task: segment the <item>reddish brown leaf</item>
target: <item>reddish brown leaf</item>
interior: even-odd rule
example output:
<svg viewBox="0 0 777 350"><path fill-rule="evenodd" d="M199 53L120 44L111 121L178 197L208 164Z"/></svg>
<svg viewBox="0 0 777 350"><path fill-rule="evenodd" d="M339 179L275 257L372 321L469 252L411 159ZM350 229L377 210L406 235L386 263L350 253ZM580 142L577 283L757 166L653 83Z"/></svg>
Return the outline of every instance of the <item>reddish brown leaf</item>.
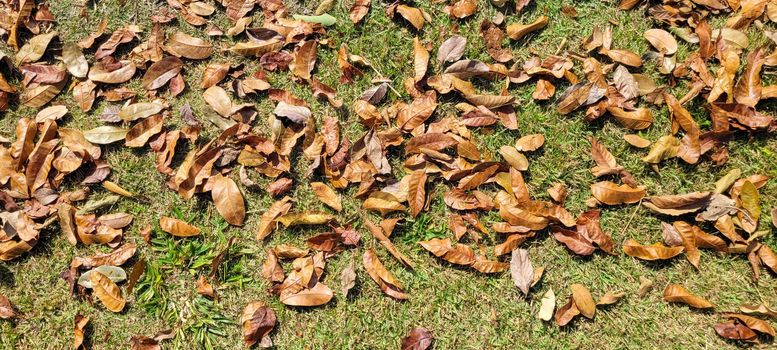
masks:
<svg viewBox="0 0 777 350"><path fill-rule="evenodd" d="M426 328L420 327L416 327L411 330L409 334L401 339L401 350L426 350L430 348L433 341L433 337L431 333Z"/></svg>

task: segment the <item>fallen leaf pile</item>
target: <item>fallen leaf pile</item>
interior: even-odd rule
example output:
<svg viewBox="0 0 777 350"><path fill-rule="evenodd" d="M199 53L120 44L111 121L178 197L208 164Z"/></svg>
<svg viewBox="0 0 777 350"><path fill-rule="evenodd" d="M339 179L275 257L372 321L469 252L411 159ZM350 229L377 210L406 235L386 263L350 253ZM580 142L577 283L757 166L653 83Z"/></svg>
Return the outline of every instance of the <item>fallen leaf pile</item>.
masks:
<svg viewBox="0 0 777 350"><path fill-rule="evenodd" d="M521 24L500 16L481 22L478 28L491 63L464 57L469 44L462 35L447 35L440 44L426 40L423 31L432 15L410 3L396 2L375 10L370 0L354 0L347 20L325 14L335 4L323 1L315 16L292 14L282 1L202 1L170 0L153 16L151 29L128 23L109 33L104 20L97 31L75 43L64 41L47 6L29 0L3 1L0 34L15 51L12 55L0 54L0 111L20 106L36 110L36 115L17 119L14 141L4 138L0 149L0 260L9 261L29 253L42 238L40 231L54 224L71 245L105 245L113 250L88 257L75 257L63 275L74 298L87 296L109 311L121 312L132 306L127 297L146 266L139 260L128 274L122 266L135 257L138 247L123 240L134 216L119 212L103 213L120 200L149 200L110 180L112 169L104 154L117 146L153 153L156 170L167 179L163 185L184 199L212 201L215 211L231 226L242 226L253 212L259 219L256 239L263 242L281 227L308 226L322 231L300 243L269 246L260 272L278 301L293 308L327 305L336 296L326 272L327 261L347 249L361 250L363 271L352 264L341 274L343 300L364 271L383 294L399 301L413 298L413 294L379 257L386 253L409 272L417 265L392 243L392 233L403 218L417 218L441 196L448 211L449 237L427 239L417 243L440 262L491 275L509 270L515 286L527 297L540 280L545 268L534 266L522 242L548 234L573 255L619 254L618 244L599 224L607 206L637 205L661 220L662 242L641 243L629 238L620 245L627 256L650 261L684 256L696 269L704 268L699 249L743 256L750 262L755 280L765 268L777 274L777 254L760 239L771 232L762 217L777 225L777 209L762 208L759 191L769 180L768 176L732 171L713 187L690 193L653 193L625 168L603 142L590 138L593 182L587 211L574 215L565 208L567 191L563 183L547 189L552 200L542 200L525 185L531 154L548 147L542 134L525 135L499 148L498 155L483 151L475 129L519 130L519 109L510 87L533 84L533 100L550 100L559 113L592 122L608 117L627 130L639 131L656 125L655 113L667 107L672 131L653 141L631 133L625 141L643 151L642 161L656 172L672 157L690 165L707 162L720 166L728 161L728 143L734 136L776 132L777 120L760 110L760 101L777 98L777 86L763 86L763 68L777 66L777 50L751 47L743 30L777 20L777 4L764 0L722 1L619 1L621 10L644 11L658 24L643 35L651 50L636 53L615 45L611 26L599 26L577 47L544 57L534 54L520 63L505 42L524 42L554 22L543 14ZM361 53L335 43L326 28L340 20L360 26L369 12L389 17L412 32L412 74L404 78L401 94ZM597 311L626 297L624 292L606 292L596 301L586 286L572 283L566 303L558 307L553 289L545 291L537 317L564 326L579 316L593 320ZM719 314L725 321L713 327L722 338L751 341L776 332L767 322L748 314L776 314L764 305ZM266 72L284 72L318 99L361 122L364 132L353 139L347 136L339 116L321 116L306 100L269 83ZM260 300L247 305L240 319L245 345L273 346L270 335L277 321L275 312ZM338 72L340 85L372 79L373 85L354 101L344 101L316 76L324 70ZM694 309L715 309L712 303L677 284L668 284L662 294L667 302L685 304ZM201 229L181 219L159 215L160 231L184 239L200 235ZM472 0L455 0L439 7L452 20L467 19L488 4ZM70 127L64 99L72 99L80 110L101 123L87 131ZM432 343L432 332L418 326L400 341L403 349L427 349ZM308 187L327 211L305 211L289 194L296 187ZM341 216L344 192L350 188L364 213L359 225ZM197 91L208 110L195 112L188 102L174 109L172 101L186 90ZM268 208L249 208L244 193L265 192L276 199ZM188 68L195 61L207 62L199 84L187 85ZM152 337L133 337L133 348L155 348L168 334ZM0 295L0 319L21 317L8 299ZM202 275L196 285L199 293L217 300L217 289ZM89 316L75 318L75 347L80 348ZM217 11L225 12L233 27L220 29L208 19ZM498 94L483 91L479 80L499 81L504 86ZM673 86L659 86L645 72L649 64ZM437 113L442 100L454 100L457 113ZM691 87L685 96L674 96L669 89L680 82ZM681 62L676 36L693 49ZM685 106L700 103L709 113L693 116ZM229 57L249 56L257 65L232 64ZM331 66L319 59L320 52L331 52L337 60ZM258 110L255 100L272 101L272 110ZM172 24L182 21L195 29L184 34ZM210 123L220 130L213 138L203 140ZM305 163L304 179L296 179L294 166ZM500 220L485 225L483 217L492 211ZM728 17L720 29L710 24L722 14ZM516 14L532 1L515 0ZM380 245L363 244L366 231ZM111 195L91 196L99 187ZM648 293L653 283L649 280L639 294ZM220 41L225 35L236 40L233 45ZM763 30L765 37L777 41L775 33ZM575 8L567 7L564 15L576 16ZM375 224L366 212L381 216ZM105 106L101 115L94 113L97 105Z"/></svg>

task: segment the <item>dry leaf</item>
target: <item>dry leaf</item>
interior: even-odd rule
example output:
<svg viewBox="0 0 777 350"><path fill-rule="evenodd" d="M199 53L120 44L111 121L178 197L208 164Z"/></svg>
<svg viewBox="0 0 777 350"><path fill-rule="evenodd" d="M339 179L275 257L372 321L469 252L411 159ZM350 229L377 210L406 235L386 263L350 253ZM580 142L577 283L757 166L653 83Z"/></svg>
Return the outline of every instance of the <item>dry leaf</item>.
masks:
<svg viewBox="0 0 777 350"><path fill-rule="evenodd" d="M645 188L635 188L625 184L623 185L618 185L609 181L602 181L591 185L591 191L593 196L600 202L610 205L617 205L635 203L640 201L645 195Z"/></svg>
<svg viewBox="0 0 777 350"><path fill-rule="evenodd" d="M624 242L623 248L625 253L630 256L643 260L647 260L649 261L670 259L682 253L684 249L682 246L676 247L666 247L659 243L647 246L638 243L632 239L629 239Z"/></svg>
<svg viewBox="0 0 777 350"><path fill-rule="evenodd" d="M325 204L333 209L338 212L342 210L342 206L340 198L335 191L325 184L321 182L311 182L310 185L319 200L320 200Z"/></svg>
<svg viewBox="0 0 777 350"><path fill-rule="evenodd" d="M437 61L441 64L445 62L453 62L459 60L462 56L466 48L467 40L463 37L458 35L454 35L447 39L442 43L438 49L437 57Z"/></svg>
<svg viewBox="0 0 777 350"><path fill-rule="evenodd" d="M600 298L599 299L596 303L597 306L611 305L616 303L622 299L626 294L625 292L607 292L605 295Z"/></svg>
<svg viewBox="0 0 777 350"><path fill-rule="evenodd" d="M246 346L250 347L259 342L264 338L269 336L275 326L277 320L274 311L268 307L261 301L256 301L249 303L244 309L240 321L242 325L243 333L243 339Z"/></svg>
<svg viewBox="0 0 777 350"><path fill-rule="evenodd" d="M572 298L576 306L582 315L587 318L592 319L594 316L596 309L596 304L593 299L590 293L586 287L580 284L571 284L572 294Z"/></svg>
<svg viewBox="0 0 777 350"><path fill-rule="evenodd" d="M421 327L414 327L409 333L409 334L401 339L401 350L426 350L430 348L433 342L433 337L430 331L425 328Z"/></svg>
<svg viewBox="0 0 777 350"><path fill-rule="evenodd" d="M622 137L629 143L629 144L637 148L645 148L649 147L651 144L650 140L645 139L638 135L634 134L627 134Z"/></svg>
<svg viewBox="0 0 777 350"><path fill-rule="evenodd" d="M385 268L378 258L374 251L371 248L365 251L363 258L363 263L366 270L372 279L376 282L383 293L396 299L403 300L409 298L398 282Z"/></svg>
<svg viewBox="0 0 777 350"><path fill-rule="evenodd" d="M231 178L220 175L210 177L208 181L212 184L211 194L217 210L222 217L231 225L239 226L243 224L246 214L244 198L237 185Z"/></svg>
<svg viewBox="0 0 777 350"><path fill-rule="evenodd" d="M126 302L119 287L108 277L98 271L94 271L90 276L90 280L93 287L93 291L107 309L113 312L120 312L124 309Z"/></svg>
<svg viewBox="0 0 777 350"><path fill-rule="evenodd" d="M356 280L356 274L353 260L352 259L348 266L345 267L341 273L341 291L343 294L343 298L347 298L350 290L355 286Z"/></svg>
<svg viewBox="0 0 777 350"><path fill-rule="evenodd" d="M425 189L427 178L427 176L424 170L420 170L414 172L409 175L410 178L408 184L408 205L411 211L411 216L416 217L424 209L426 202L426 193Z"/></svg>
<svg viewBox="0 0 777 350"><path fill-rule="evenodd" d="M16 318L17 314L14 307L8 299L4 295L0 295L0 319L12 319Z"/></svg>
<svg viewBox="0 0 777 350"><path fill-rule="evenodd" d="M553 316L555 308L556 298L552 288L544 294L541 300L541 304L540 309L537 316L540 319L544 321L549 321Z"/></svg>
<svg viewBox="0 0 777 350"><path fill-rule="evenodd" d="M162 216L159 222L160 227L163 231L178 237L187 237L196 236L200 234L201 230L194 226L188 224L180 220L169 217Z"/></svg>
<svg viewBox="0 0 777 350"><path fill-rule="evenodd" d="M530 33L538 30L544 28L548 23L550 19L546 16L541 16L531 23L527 24L521 24L517 23L511 24L507 26L506 31L509 37L513 40L519 40L526 35Z"/></svg>
<svg viewBox="0 0 777 350"><path fill-rule="evenodd" d="M515 249L512 253L510 265L511 275L514 283L524 295L528 295L534 275L534 269L528 255L528 251L524 249Z"/></svg>
<svg viewBox="0 0 777 350"><path fill-rule="evenodd" d="M701 309L713 308L715 306L708 301L689 292L682 286L675 284L668 284L664 291L663 296L667 302L684 303L694 308Z"/></svg>

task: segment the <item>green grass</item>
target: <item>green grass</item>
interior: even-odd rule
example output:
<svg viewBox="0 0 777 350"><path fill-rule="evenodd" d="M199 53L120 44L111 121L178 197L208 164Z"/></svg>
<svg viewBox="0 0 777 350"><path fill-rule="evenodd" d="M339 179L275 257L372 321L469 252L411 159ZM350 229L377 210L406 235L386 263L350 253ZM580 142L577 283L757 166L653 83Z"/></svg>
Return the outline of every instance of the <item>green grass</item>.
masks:
<svg viewBox="0 0 777 350"><path fill-rule="evenodd" d="M446 207L442 201L445 188L441 181L428 213L399 224L391 239L417 265L414 272L403 268L363 229L360 202L352 198L354 186L343 192L344 210L337 216L342 222L352 219L363 236L362 246L329 259L323 281L337 293L329 304L309 309L286 307L267 291L271 285L259 275L266 248L285 243L303 247L305 238L324 231L324 227L279 229L264 243L253 239L261 214L275 201L263 191L245 191L249 214L244 227L228 227L215 211L208 196L185 200L165 187L165 177L155 171L152 152L107 146L105 156L113 168L111 180L150 199L144 203L125 199L103 212L125 211L136 216L125 237L140 246L139 258L149 263L145 274L128 298L128 308L118 315L70 297L65 284L58 276L74 256L87 256L106 249L99 247L70 246L56 229L46 230L31 255L0 265L0 293L9 297L23 314L16 322L0 321L0 349L70 348L74 315L79 313L91 317L90 339L96 348L127 348L132 334L150 335L174 327L177 337L164 343L165 348L186 349L198 348L233 349L243 348L238 320L244 306L255 299L264 301L278 314L278 324L271 336L278 349L394 349L412 326L424 326L434 333L437 349L590 348L622 349L667 348L728 348L737 345L718 338L712 328L720 317L662 301L661 293L666 283L678 283L715 303L718 311L734 310L742 303L777 305L777 279L765 272L756 284L745 257L703 251L699 272L682 258L654 265L627 257L596 254L589 258L576 257L542 231L525 245L535 266L545 266L545 275L527 298L511 282L509 274L483 275L472 270L456 268L428 254L415 242L435 237L448 237ZM593 178L587 137L596 136L653 196L711 189L715 180L735 167L747 175L759 173L777 177L777 141L772 135L738 136L730 145L730 161L720 168L706 162L691 167L675 159L663 163L657 175L639 159L647 152L632 148L621 137L630 132L611 120L585 124L580 112L565 116L557 114L553 102L532 102L533 83L510 87L518 102L519 132L497 127L473 131L479 150L496 156L498 148L526 134L543 133L547 140L543 148L528 155L532 166L525 176L533 198L548 199L546 189L559 181L568 187L567 207L575 216L584 210ZM418 33L384 15L386 3L375 1L363 24L355 27L347 20L348 2L338 3L330 13L338 19L337 25L328 29L332 49L320 47L315 77L334 87L347 108L337 112L325 101L315 100L308 87L292 82L287 71L268 74L272 86L289 90L309 103L319 124L324 116L338 116L346 134L353 141L366 131L349 107L378 74L365 68L366 76L351 84L340 84L335 52L345 42L351 53L365 57L403 96L388 95L391 101L409 100L401 81L412 74L412 40L415 35L433 46L430 75L442 71L434 58L440 42L455 32L469 39L465 57L491 62L479 33L480 22L498 13L490 3L481 0L479 14L464 20L450 20L442 11L444 4L425 0L415 2L434 18ZM506 13L505 23L528 22L540 15L550 16L550 26L517 42L505 41L520 64L534 53L542 57L555 53L565 37L567 49L574 51L595 25L613 25L613 46L643 53L649 48L641 33L655 24L641 10L617 11L615 1L568 1L538 0L521 14ZM129 22L142 26L144 41L151 29L149 17L165 2L104 0L89 3L85 19L71 0L49 2L64 41L82 40L105 17L109 22L107 33ZM628 295L616 305L598 309L595 320L578 319L564 329L536 319L541 297L549 287L556 292L559 307L569 297L571 283L585 284L596 297L617 289ZM180 125L177 109L187 101L207 127L198 143L202 144L219 132L202 117L210 110L201 97L199 83L207 62L244 63L248 74L258 70L258 61L217 51L209 61L185 63L186 92L171 101L173 116L168 125ZM602 226L618 243L630 237L646 244L661 240L660 218L633 206L603 207ZM412 299L400 303L383 295L361 267L362 251L374 247L384 264L404 284ZM306 161L298 160L294 168L294 210L328 210L305 184L309 181L326 181L319 175L306 179ZM194 287L197 277L210 274L210 262L234 235L236 239L214 280L219 298L214 301L198 296ZM59 124L84 130L101 124L96 117L109 103L99 100L91 114L80 113L69 93L63 93L56 99L69 105L70 114ZM179 217L204 229L200 238L173 239L157 228L160 215ZM655 109L656 124L639 134L653 141L671 130L666 108ZM339 293L339 273L353 260L357 269L357 285L346 299ZM0 134L11 136L17 118L36 114L28 108L15 108L1 117ZM259 112L255 126L262 126L274 105L262 94L239 101L255 103ZM760 189L764 209L777 206L777 180ZM180 20L164 28L167 33L179 30L205 38L201 31ZM289 1L290 13L311 13L318 3L310 0L301 3ZM640 277L652 279L655 289L641 299L635 296ZM438 118L455 114L455 99L445 97L436 114ZM476 81L477 89L495 94L502 86L500 82ZM561 14L561 3L574 3L580 15L574 20ZM221 7L210 19L225 31L230 25ZM144 243L138 232L149 223L155 227L151 244ZM708 118L698 102L689 106L700 124ZM751 47L767 42L756 29L750 29ZM649 62L641 71L666 84ZM223 49L243 38L220 38L217 46ZM677 62L697 48L682 43ZM762 102L761 111L774 115L775 104ZM493 214L480 214L485 225L497 219ZM688 89L682 84L669 90L680 96ZM770 235L764 241L775 248L777 239ZM95 186L94 199L108 194ZM255 10L254 26L262 22L261 14ZM137 82L128 85L142 95L142 88ZM490 247L494 241L486 235L482 244ZM391 160L399 174L401 160ZM495 187L483 186L486 192L495 192ZM192 146L178 150L180 157ZM765 74L767 85L775 79ZM566 86L557 86L557 97ZM263 185L269 180L253 177Z"/></svg>

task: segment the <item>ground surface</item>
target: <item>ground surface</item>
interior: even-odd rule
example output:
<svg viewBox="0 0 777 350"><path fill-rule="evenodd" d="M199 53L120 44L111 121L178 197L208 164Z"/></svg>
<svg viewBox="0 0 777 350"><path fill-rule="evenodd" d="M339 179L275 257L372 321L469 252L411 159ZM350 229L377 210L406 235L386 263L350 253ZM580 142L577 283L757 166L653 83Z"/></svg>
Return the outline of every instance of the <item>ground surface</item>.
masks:
<svg viewBox="0 0 777 350"><path fill-rule="evenodd" d="M37 247L22 259L0 265L0 292L12 299L25 316L15 323L0 322L0 349L65 349L71 346L74 314L91 316L91 343L98 349L127 348L132 334L148 335L178 325L178 337L164 343L165 348L190 349L196 344L215 349L237 349L243 347L238 319L243 307L252 300L263 300L277 312L279 322L272 337L278 349L395 349L410 327L423 326L433 331L438 349L579 348L612 349L679 348L692 349L733 347L715 335L712 327L720 317L663 302L660 292L667 283L678 283L710 299L721 310L732 310L744 303L777 305L777 278L767 274L756 284L745 258L703 251L699 272L681 258L653 265L624 256L595 255L590 258L575 257L545 233L523 245L530 250L534 264L547 268L542 281L526 299L512 283L509 273L486 275L454 267L434 258L415 243L419 240L449 235L445 222L447 214L440 190L429 212L401 226L391 239L418 265L414 272L403 269L364 231L364 247L375 247L387 267L403 282L412 299L401 303L384 296L361 268L361 249L348 251L330 260L324 280L337 289L341 270L352 260L357 261L357 286L346 300L338 292L334 300L321 308L301 309L286 307L266 291L270 285L259 276L265 247L281 243L300 244L316 230L277 230L268 242L260 243L253 239L260 214L274 201L264 192L246 192L249 214L245 227L229 227L219 218L209 200L184 200L164 186L164 177L155 170L152 153L109 146L107 160L114 169L112 180L149 199L145 202L123 200L114 208L137 216L127 239L138 244L149 268L131 297L126 312L115 314L98 310L89 304L72 300L59 274L74 256L87 256L101 248L71 246L56 231L46 231ZM774 137L738 138L730 144L731 159L724 167L714 167L707 162L691 167L675 159L665 163L659 176L640 161L645 152L632 148L621 138L628 131L610 121L587 125L579 114L558 115L552 103L538 103L531 100L532 84L510 89L518 99L520 131L509 131L499 127L475 132L480 149L496 154L499 147L527 134L542 133L548 138L542 151L530 155L531 167L526 176L532 195L548 197L544 190L558 181L569 186L568 208L575 216L584 210L593 178L587 136L596 135L652 194L670 194L709 189L714 181L732 168L741 168L745 175L759 173L777 177L777 141ZM617 10L613 1L570 1L538 0L520 15L507 14L506 23L526 22L544 14L551 18L548 28L521 41L508 43L519 63L535 52L542 57L555 52L564 38L572 49L597 25L613 25L614 45L642 53L649 47L641 34L653 25L641 9L626 12ZM356 29L347 19L348 4L336 5L332 13L339 21L329 32L335 47L347 42L352 53L365 56L398 87L412 72L412 31L385 16L385 3L375 0L365 22ZM88 7L89 18L81 18L70 0L49 1L64 39L74 41L85 37L103 17L109 19L108 32L130 21L150 30L150 16L160 4L146 0L128 1L102 0ZM614 306L599 310L594 321L579 319L564 328L536 319L540 299L547 288L553 288L560 300L568 297L570 283L584 283L596 296L615 289L628 293L626 298ZM422 0L415 3L434 17L422 33L423 40L436 46L456 29L470 41L465 56L489 61L477 28L481 20L497 13L490 3L482 2L479 14L454 24L442 11L444 4ZM618 243L630 237L642 242L660 241L659 219L640 209L624 231L635 206L604 208L602 226ZM182 241L158 234L150 246L143 243L137 231L163 214L191 219L206 231L200 238ZM193 284L231 235L238 238L220 276L219 301L213 302L197 295ZM338 85L335 50L320 50L317 77L337 88L338 97L350 104L370 84L368 78L351 85ZM281 74L272 74L270 84L289 89L310 103L317 119L336 112ZM106 104L101 102L89 116L72 107L66 125L83 129L99 125L96 116ZM306 186L298 186L294 193L295 207L325 210ZM652 141L670 130L666 108L657 111L657 122L642 135ZM206 109L199 89L190 89L174 101L172 111L187 100L197 112ZM20 108L1 117L0 133L11 136L16 119L31 112ZM346 113L339 116L351 139L364 133L356 115ZM777 180L760 190L764 209L777 206ZM345 196L342 218L360 220L360 203ZM653 280L656 288L641 300L634 295L641 276ZM197 86L204 64L186 65L188 84ZM574 4L580 15L575 20L560 14L561 3ZM288 3L293 12L310 13L317 2ZM256 103L261 114L269 112L272 105L264 96L246 101ZM254 68L256 61L218 55L209 61L239 60ZM698 122L708 121L703 110L689 106ZM456 112L450 102L438 108L438 116ZM303 165L295 168L296 181L305 182ZM766 42L754 29L750 34L755 42ZM221 13L214 20L227 29L226 20ZM764 243L777 247L777 239L769 236ZM218 131L210 124L205 140ZM689 50L681 47L678 63ZM773 115L774 105L760 110ZM677 95L684 93L682 86L672 90ZM194 30L185 23L180 25L184 31ZM498 92L499 86L484 86ZM655 74L650 65L644 72Z"/></svg>

